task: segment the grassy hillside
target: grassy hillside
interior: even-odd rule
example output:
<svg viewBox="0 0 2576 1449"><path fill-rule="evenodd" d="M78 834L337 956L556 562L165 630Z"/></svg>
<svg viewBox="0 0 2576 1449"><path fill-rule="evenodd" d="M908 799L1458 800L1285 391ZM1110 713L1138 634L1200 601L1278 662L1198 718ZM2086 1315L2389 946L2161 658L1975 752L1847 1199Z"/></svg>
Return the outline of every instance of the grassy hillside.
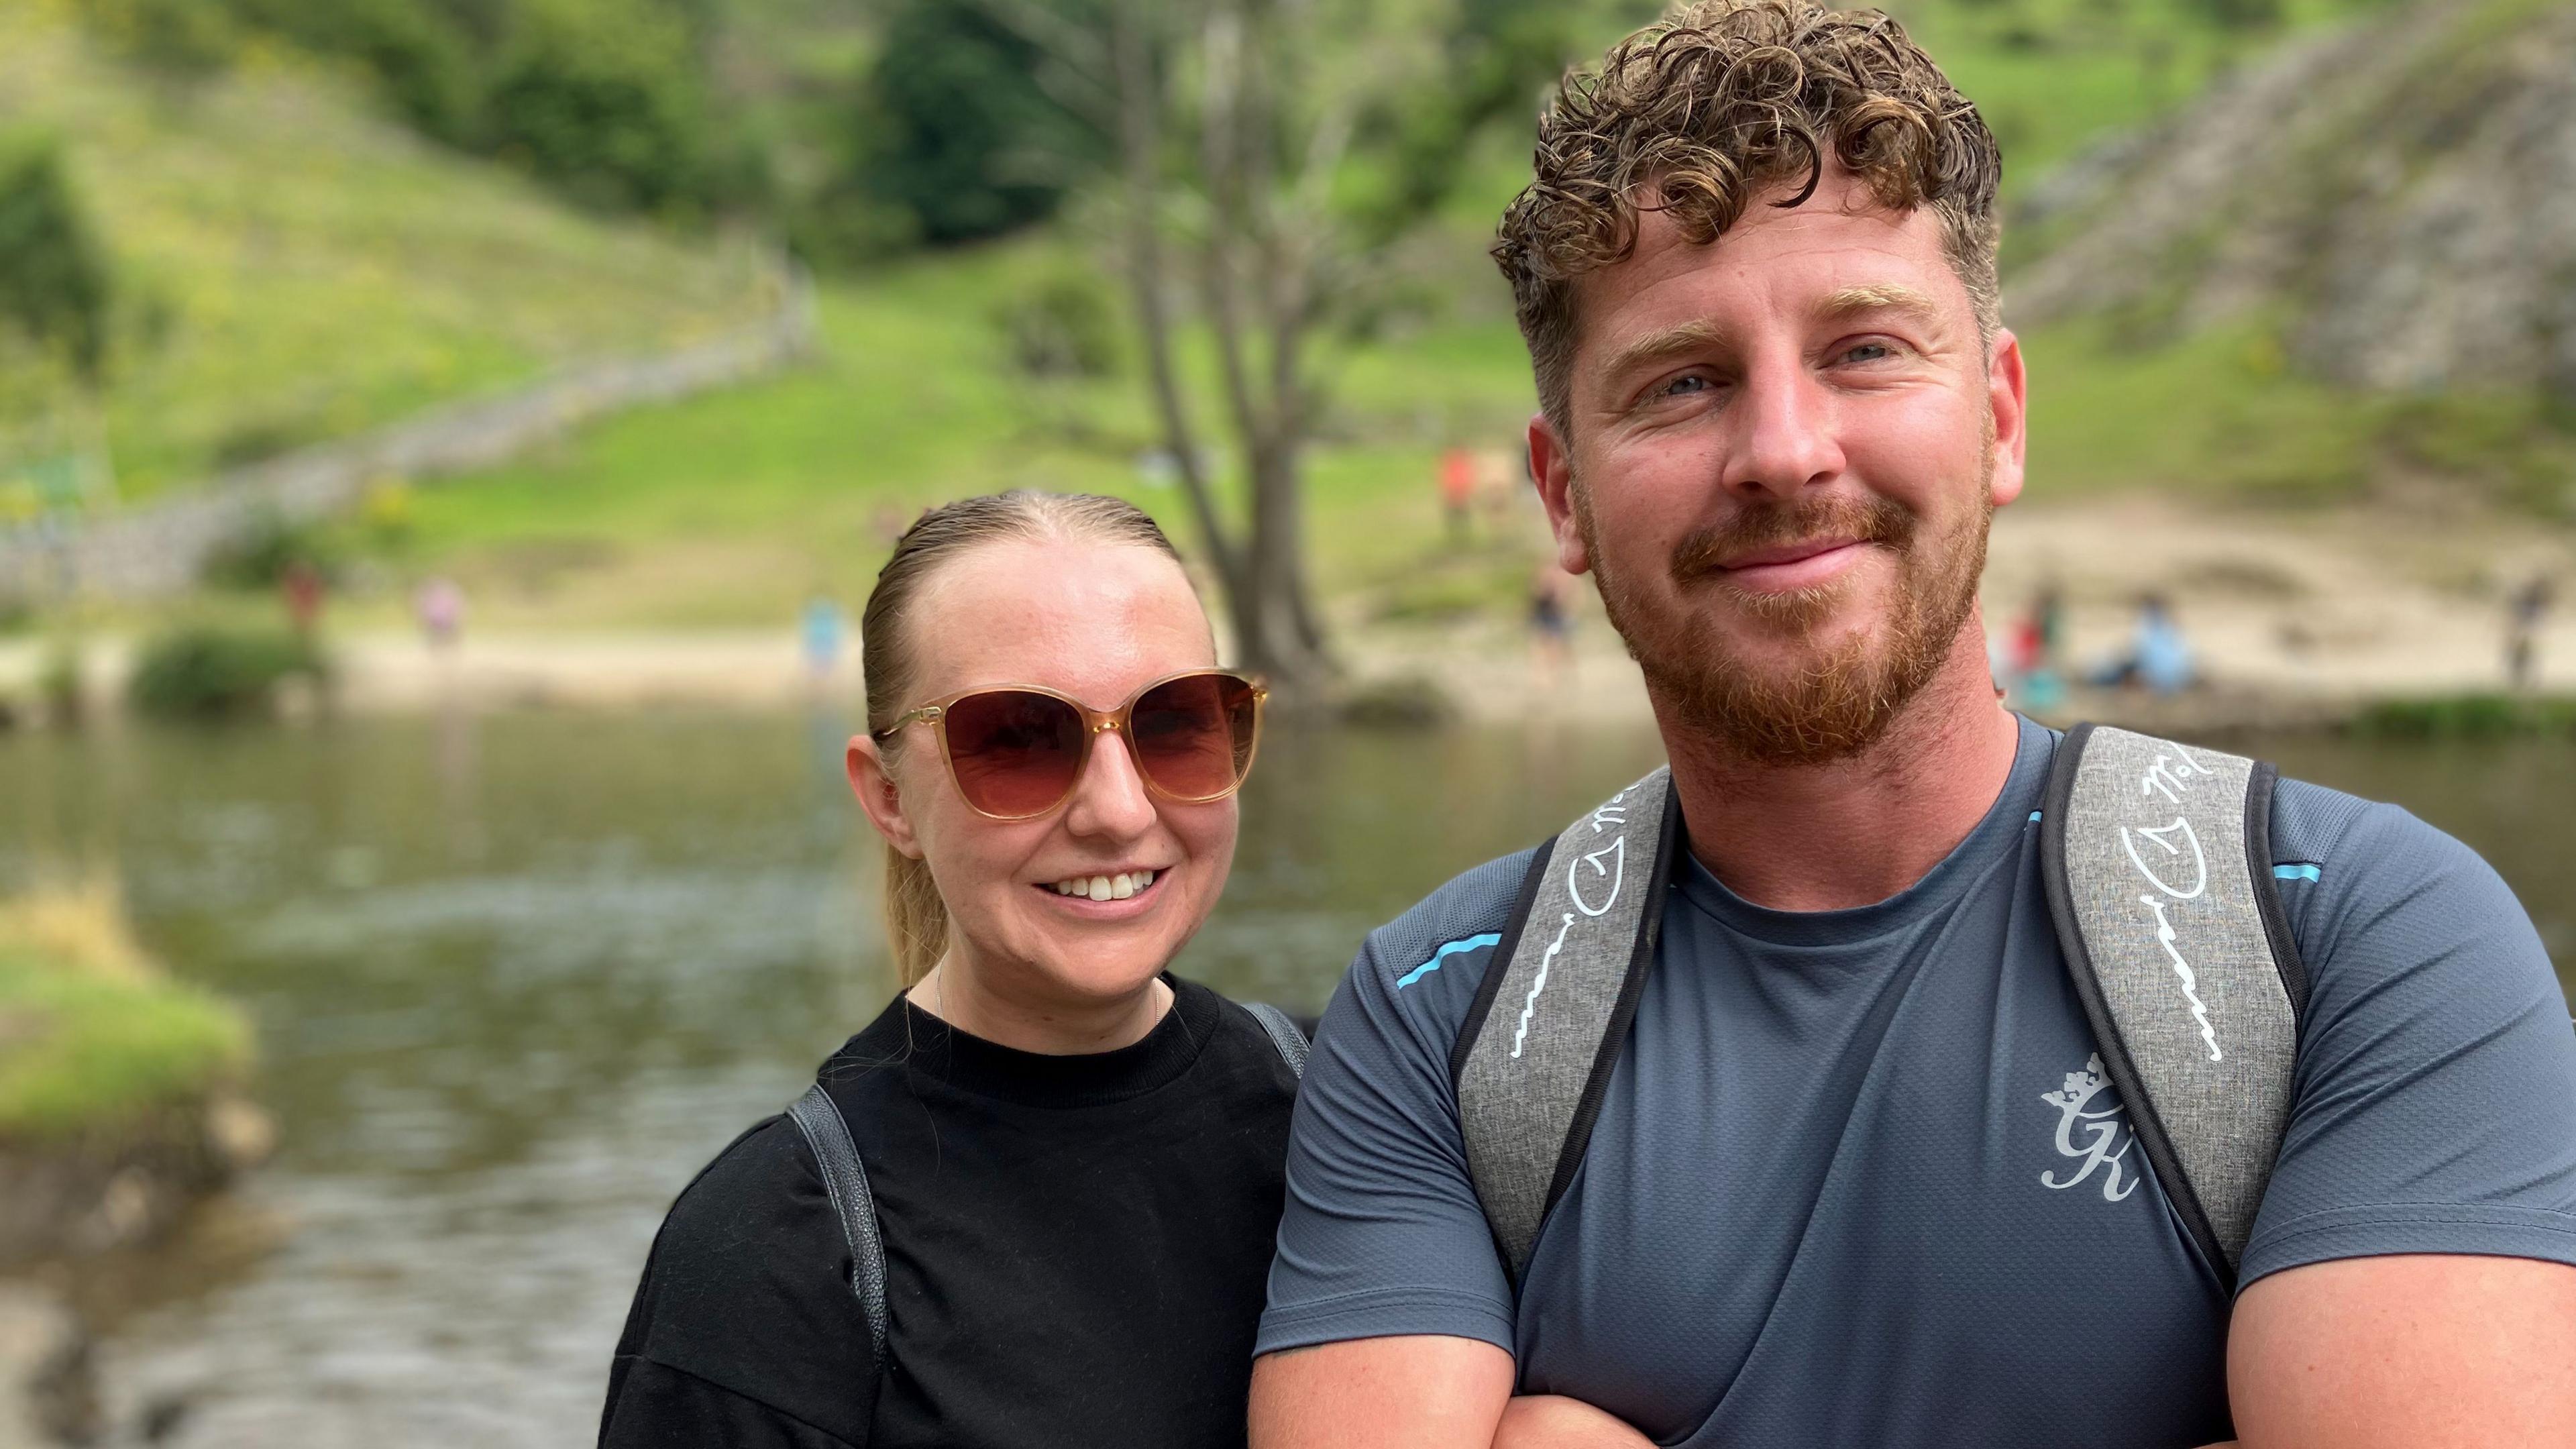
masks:
<svg viewBox="0 0 2576 1449"><path fill-rule="evenodd" d="M406 535L372 576L389 585L439 569L467 583L479 627L770 625L818 586L855 599L882 556L888 531L929 500L1015 484L1110 491L1137 498L1188 540L1181 500L1138 466L1155 441L1131 358L1118 375L1086 382L1036 381L1011 368L997 310L1086 265L1086 237L1070 225L1059 234L910 260L826 288L821 315L829 353L808 371L606 423L544 454L419 493ZM1462 558L1443 546L1433 483L1437 453L1451 444L1512 448L1532 398L1505 291L1480 253L1496 212L1525 176L1526 140L1496 134L1460 162L1468 172L1438 225L1411 243L1375 325L1328 345L1315 370L1326 388L1326 421L1310 462L1317 563L1327 590L1364 612L1427 613L1516 598L1536 530L1528 515ZM2298 379L2258 325L2144 343L2090 322L2026 336L2034 372L2034 498L2146 487L2306 501L2347 497L2368 480L2370 454L2398 431L2474 456L2496 409L2476 399L2401 404ZM1897 6L1993 118L2007 145L2008 200L2105 135L2174 106L2262 42L2214 27L2196 0L1931 0ZM2292 0L2290 21L2304 26L2372 7L2370 0ZM340 616L397 620L402 590L363 591ZM641 255L670 256L627 234L601 234ZM584 226L528 203L552 228ZM502 182L476 182L526 203Z"/></svg>
<svg viewBox="0 0 2576 1449"><path fill-rule="evenodd" d="M665 346L724 327L755 304L748 260L577 215L501 170L438 151L377 114L362 85L288 53L255 50L233 73L195 86L155 80L96 51L57 0L0 0L0 127L40 127L64 139L75 183L114 256L123 351L102 418L123 498L146 498L222 465L387 422L435 402L503 386L579 358Z"/></svg>

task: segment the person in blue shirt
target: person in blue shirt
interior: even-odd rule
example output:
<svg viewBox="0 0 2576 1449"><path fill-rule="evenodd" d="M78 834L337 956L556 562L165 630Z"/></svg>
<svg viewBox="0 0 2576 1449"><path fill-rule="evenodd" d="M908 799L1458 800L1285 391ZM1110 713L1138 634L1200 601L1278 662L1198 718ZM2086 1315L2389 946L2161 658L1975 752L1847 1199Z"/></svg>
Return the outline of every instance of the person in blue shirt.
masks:
<svg viewBox="0 0 2576 1449"><path fill-rule="evenodd" d="M2293 781L2277 789L2269 842L2309 981L2286 1133L2233 1288L2179 1222L2106 1075L2049 925L2033 819L2058 737L1997 703L1976 599L1991 515L2023 487L2027 382L2020 346L1998 320L1995 140L1930 58L1883 16L1785 0L1700 0L1568 83L1541 124L1535 181L1505 216L1496 253L1513 286L1541 397L1529 453L1565 568L1590 575L1643 674L1671 764L1684 833L1653 959L1586 1151L1512 1283L1470 1181L1450 1060L1529 857L1472 870L1369 938L1326 1013L1297 1107L1250 1411L1255 1449L1613 1445L2150 1448L2576 1444L2576 1032L2536 932L2499 877L2470 851L2399 810Z"/></svg>

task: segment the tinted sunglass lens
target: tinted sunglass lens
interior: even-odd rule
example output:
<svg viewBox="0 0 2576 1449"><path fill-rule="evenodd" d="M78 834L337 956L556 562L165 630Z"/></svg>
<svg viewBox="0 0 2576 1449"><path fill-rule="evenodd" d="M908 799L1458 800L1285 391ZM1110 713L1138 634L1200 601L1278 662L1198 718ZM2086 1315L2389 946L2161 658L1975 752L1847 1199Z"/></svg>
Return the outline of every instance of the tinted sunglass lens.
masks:
<svg viewBox="0 0 2576 1449"><path fill-rule="evenodd" d="M1140 770L1163 793L1185 800L1215 799L1238 786L1249 763L1254 740L1256 714L1254 693L1248 682L1223 674L1191 675L1160 684L1138 698L1132 712L1132 743Z"/></svg>
<svg viewBox="0 0 2576 1449"><path fill-rule="evenodd" d="M1073 706L1050 696L1022 691L998 690L965 696L948 707L944 721L949 762L962 795L972 807L992 815L1018 817L1039 814L1059 803L1073 786L1081 764L1084 722Z"/></svg>

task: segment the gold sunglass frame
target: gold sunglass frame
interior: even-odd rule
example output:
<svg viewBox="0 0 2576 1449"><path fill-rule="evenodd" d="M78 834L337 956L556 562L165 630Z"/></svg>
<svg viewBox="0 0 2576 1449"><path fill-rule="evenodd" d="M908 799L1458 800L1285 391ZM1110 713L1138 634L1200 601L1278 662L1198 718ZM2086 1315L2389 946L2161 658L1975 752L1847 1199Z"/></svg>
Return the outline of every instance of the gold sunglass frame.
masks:
<svg viewBox="0 0 2576 1449"><path fill-rule="evenodd" d="M997 821L1014 822L1040 818L1062 808L1080 787L1098 736L1113 729L1127 739L1137 776L1151 795L1177 804L1208 804L1238 793L1257 759L1268 692L1267 684L1259 677L1217 667L1178 671L1147 682L1114 711L1097 711L1062 691L1031 684L993 684L961 690L906 711L886 727L868 732L881 745L917 722L933 727L941 758L961 801L977 814ZM1001 814L976 806L959 777L946 732L947 714L964 699L994 693L1028 693L1055 699L1074 709L1082 723L1081 748L1065 792L1044 807L1022 814ZM1189 796L1163 788L1134 756L1132 717L1136 705L1148 694L1168 684L1199 677L1217 678L1247 686L1253 697L1252 737L1232 782L1224 789L1205 796Z"/></svg>

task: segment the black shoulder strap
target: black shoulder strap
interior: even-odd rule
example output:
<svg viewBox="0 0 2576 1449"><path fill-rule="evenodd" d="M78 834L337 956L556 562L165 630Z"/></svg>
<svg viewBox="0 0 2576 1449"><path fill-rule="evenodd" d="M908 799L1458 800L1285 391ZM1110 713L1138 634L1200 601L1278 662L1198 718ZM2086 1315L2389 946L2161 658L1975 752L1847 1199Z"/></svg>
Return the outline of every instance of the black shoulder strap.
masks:
<svg viewBox="0 0 2576 1449"><path fill-rule="evenodd" d="M1286 1013L1274 1005L1258 1002L1240 1003L1261 1025L1294 1075L1301 1079L1311 1050L1306 1036Z"/></svg>
<svg viewBox="0 0 2576 1449"><path fill-rule="evenodd" d="M873 1357L879 1367L884 1363L888 1326L885 1260L880 1232L866 1175L843 1114L818 1082L787 1110L790 1118L804 1134L815 1155L827 1193L838 1216L852 1257L851 1282L867 1321Z"/></svg>

